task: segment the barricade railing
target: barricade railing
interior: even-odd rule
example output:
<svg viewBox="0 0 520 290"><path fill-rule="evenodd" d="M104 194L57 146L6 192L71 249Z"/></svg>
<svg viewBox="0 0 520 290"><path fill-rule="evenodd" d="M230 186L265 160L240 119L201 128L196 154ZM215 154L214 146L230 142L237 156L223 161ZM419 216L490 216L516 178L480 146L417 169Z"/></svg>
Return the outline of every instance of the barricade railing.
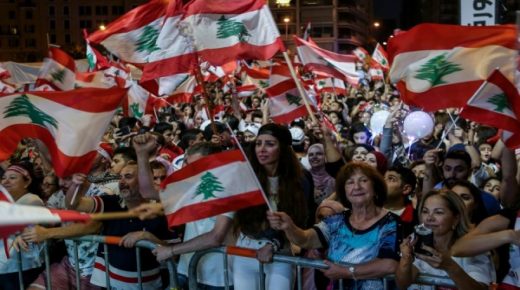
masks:
<svg viewBox="0 0 520 290"><path fill-rule="evenodd" d="M121 237L112 236L90 235L65 239L73 241L74 245L75 276L77 289L80 290L81 285L80 282L79 257L78 242L96 242L104 247L103 252L104 253L105 265L106 288L111 290L110 283L110 277L108 257L108 245L118 245L121 240ZM142 280L140 249L145 248L151 250L155 249L158 245L152 242L145 240L141 240L136 243L136 260L138 276L138 282L140 289L143 289ZM165 260L168 270L169 285L167 289L177 289L178 285L176 267L175 262L171 259ZM46 281L46 289L51 289L50 263L50 259L48 241L44 241L44 257ZM18 276L21 290L25 289L23 284L23 276L22 253L18 252L17 256L18 270Z"/></svg>
<svg viewBox="0 0 520 290"><path fill-rule="evenodd" d="M197 280L197 269L200 259L205 255L211 253L219 253L223 255L223 266L225 270L225 289L230 290L230 285L227 274L228 268L228 255L245 257L257 259L257 251L252 249L228 246L199 251L195 252L191 259L188 272L189 284L189 290L197 290L198 283ZM322 259L315 259L293 256L274 254L272 261L290 264L296 266L296 285L298 290L301 290L303 285L302 274L302 268L326 269L330 266L324 263ZM447 277L424 274L420 274L414 284L420 284L436 286L451 287L456 287L453 281ZM260 289L265 289L265 279L262 278L263 272L263 263L259 263ZM395 275L390 275L382 278L384 290L388 289L388 282L395 279ZM343 279L339 280L339 289L343 289ZM336 264L346 266L350 266L353 264L341 263Z"/></svg>

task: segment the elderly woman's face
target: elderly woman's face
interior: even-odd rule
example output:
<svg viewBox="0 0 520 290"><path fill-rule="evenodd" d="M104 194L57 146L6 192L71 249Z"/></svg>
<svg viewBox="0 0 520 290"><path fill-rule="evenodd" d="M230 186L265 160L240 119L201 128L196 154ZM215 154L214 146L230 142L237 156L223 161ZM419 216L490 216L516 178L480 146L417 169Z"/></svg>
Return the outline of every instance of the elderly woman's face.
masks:
<svg viewBox="0 0 520 290"><path fill-rule="evenodd" d="M23 175L18 172L11 170L7 170L2 177L1 182L2 186L4 186L7 191L10 192L13 197L19 197L28 192L27 188L30 184L30 180L24 179Z"/></svg>
<svg viewBox="0 0 520 290"><path fill-rule="evenodd" d="M314 168L322 166L325 164L325 158L323 149L318 146L311 146L313 147L309 148L308 153L307 153L310 165Z"/></svg>
<svg viewBox="0 0 520 290"><path fill-rule="evenodd" d="M368 151L366 148L359 146L355 148L353 152L352 161L364 162L366 158Z"/></svg>
<svg viewBox="0 0 520 290"><path fill-rule="evenodd" d="M459 219L449 208L447 202L443 198L438 195L434 195L429 197L425 200L424 205L419 215L420 223L424 223L426 227L432 229L434 236L441 236L446 234L453 230L453 229L458 223Z"/></svg>
<svg viewBox="0 0 520 290"><path fill-rule="evenodd" d="M349 202L354 206L357 204L365 204L374 202L375 193L373 187L373 183L371 179L363 173L358 171L351 176L347 180L345 184L345 188L346 196Z"/></svg>

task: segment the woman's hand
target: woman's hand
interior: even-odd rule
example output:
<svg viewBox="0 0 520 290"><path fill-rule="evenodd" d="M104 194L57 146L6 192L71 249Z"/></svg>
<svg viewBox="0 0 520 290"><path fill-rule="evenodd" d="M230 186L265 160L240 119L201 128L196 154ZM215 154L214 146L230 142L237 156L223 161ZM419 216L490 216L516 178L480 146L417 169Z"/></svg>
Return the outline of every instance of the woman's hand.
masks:
<svg viewBox="0 0 520 290"><path fill-rule="evenodd" d="M401 263L407 263L411 264L413 262L414 258L413 248L417 241L415 238L414 240L411 234L410 236L403 240L403 241L400 245Z"/></svg>
<svg viewBox="0 0 520 290"><path fill-rule="evenodd" d="M21 238L22 236L24 242L33 242L38 243L43 241L49 238L47 235L48 230L46 228L37 225L33 227L29 227L25 228L25 229L21 235Z"/></svg>
<svg viewBox="0 0 520 290"><path fill-rule="evenodd" d="M268 243L261 248L257 250L257 259L262 263L270 263L272 262L273 254L273 245Z"/></svg>
<svg viewBox="0 0 520 290"><path fill-rule="evenodd" d="M348 269L346 269L346 268L333 263L331 261L325 260L324 259L324 263L330 267L327 269L320 269L320 270L324 275L325 276L330 279L335 280L347 278L352 278L352 277L348 275Z"/></svg>
<svg viewBox="0 0 520 290"><path fill-rule="evenodd" d="M268 211L267 214L267 218L271 227L272 228L276 230L286 230L294 226L294 224L291 218L286 213L282 212L274 212Z"/></svg>
<svg viewBox="0 0 520 290"><path fill-rule="evenodd" d="M452 258L449 251L443 252L438 251L431 247L424 245L423 244L422 249L432 254L432 256L425 255L416 253L416 257L424 261L434 268L440 269L446 271L455 263Z"/></svg>
<svg viewBox="0 0 520 290"><path fill-rule="evenodd" d="M18 235L13 242L11 246L12 247L18 252L22 251L20 250L27 251L29 250L29 246L27 242L23 240L22 236L20 235Z"/></svg>

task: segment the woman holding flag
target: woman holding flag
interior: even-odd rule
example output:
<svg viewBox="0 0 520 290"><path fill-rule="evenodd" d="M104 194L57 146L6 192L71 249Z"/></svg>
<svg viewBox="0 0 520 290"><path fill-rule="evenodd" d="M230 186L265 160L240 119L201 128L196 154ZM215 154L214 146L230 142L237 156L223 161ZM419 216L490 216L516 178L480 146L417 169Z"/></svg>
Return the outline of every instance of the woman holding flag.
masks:
<svg viewBox="0 0 520 290"><path fill-rule="evenodd" d="M296 156L291 148L292 138L289 130L284 126L272 123L264 125L260 128L255 142L249 155L250 162L267 196L270 208L285 212L301 227L305 227L308 220L314 213L309 213L306 197L312 198L312 185L306 178ZM258 249L258 259L262 262L270 262L275 251L286 254L291 254L290 245L282 231L276 230L269 226L266 215L267 205L263 205L238 211L235 216L234 228L238 238L236 245L240 247ZM258 261L253 259L233 256L233 277L235 289L258 289L260 276L258 272ZM265 281L266 289L282 289L287 290L292 289L293 279L293 270L291 265L276 262L264 265Z"/></svg>
<svg viewBox="0 0 520 290"><path fill-rule="evenodd" d="M27 286L36 279L41 271L40 247L34 244L27 244L20 238L16 238L13 234L6 239L0 240L0 288L7 290L16 290L20 289L18 274L18 261L16 251L22 250L23 280L24 286ZM38 195L40 192L40 185L36 180L31 163L27 162L22 162L8 167L1 179L1 185L7 190L9 197L7 198L12 198L12 202L23 205L44 206L43 202Z"/></svg>

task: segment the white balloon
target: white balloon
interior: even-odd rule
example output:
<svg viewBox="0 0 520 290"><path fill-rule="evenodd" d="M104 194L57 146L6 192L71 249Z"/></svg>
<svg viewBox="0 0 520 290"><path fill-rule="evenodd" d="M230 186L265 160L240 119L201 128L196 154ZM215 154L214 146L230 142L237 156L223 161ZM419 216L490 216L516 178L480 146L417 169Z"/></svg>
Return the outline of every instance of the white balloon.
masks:
<svg viewBox="0 0 520 290"><path fill-rule="evenodd" d="M415 111L408 114L404 120L403 125L404 132L410 139L414 139L416 140L424 137L432 133L434 126L434 122L430 115L422 111Z"/></svg>
<svg viewBox="0 0 520 290"><path fill-rule="evenodd" d="M376 112L372 115L372 116L370 120L370 128L373 135L377 135L382 133L384 125L387 119L390 114L390 112L385 110L381 110Z"/></svg>

